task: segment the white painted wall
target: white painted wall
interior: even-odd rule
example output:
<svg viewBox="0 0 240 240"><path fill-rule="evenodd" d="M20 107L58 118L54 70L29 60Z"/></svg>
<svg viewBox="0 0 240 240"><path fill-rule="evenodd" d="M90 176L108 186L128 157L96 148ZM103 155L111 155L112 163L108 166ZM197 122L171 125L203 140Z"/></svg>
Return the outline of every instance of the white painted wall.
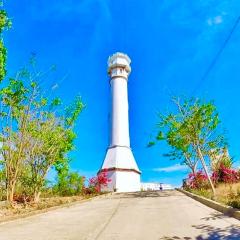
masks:
<svg viewBox="0 0 240 240"><path fill-rule="evenodd" d="M149 182L144 182L146 183L141 183L141 190L145 191L152 190L150 191L155 191L160 190L161 185L162 186L162 190L169 190L174 189L172 185L168 184L161 183Z"/></svg>
<svg viewBox="0 0 240 240"><path fill-rule="evenodd" d="M130 148L126 147L116 147L114 148L109 148L106 155L105 160L102 166L103 169L107 168L111 168L115 167L117 168L134 169L138 171L140 171L137 165L132 152Z"/></svg>
<svg viewBox="0 0 240 240"><path fill-rule="evenodd" d="M140 191L140 174L133 172L122 172L118 171L120 172L116 172L116 186L117 192L129 192Z"/></svg>
<svg viewBox="0 0 240 240"><path fill-rule="evenodd" d="M140 191L141 187L140 182L140 174L138 174L134 172L128 172L114 171L110 171L106 173L109 179L111 179L111 182L107 184L109 185L106 187L102 187L101 191L110 191L125 192L129 192Z"/></svg>

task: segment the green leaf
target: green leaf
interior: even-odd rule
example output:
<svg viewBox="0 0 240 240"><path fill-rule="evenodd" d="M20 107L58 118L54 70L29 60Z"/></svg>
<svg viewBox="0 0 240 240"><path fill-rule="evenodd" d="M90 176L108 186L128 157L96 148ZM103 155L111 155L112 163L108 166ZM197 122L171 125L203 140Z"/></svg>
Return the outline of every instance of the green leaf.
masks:
<svg viewBox="0 0 240 240"><path fill-rule="evenodd" d="M150 141L147 146L147 147L151 147L155 145L155 142L151 141Z"/></svg>

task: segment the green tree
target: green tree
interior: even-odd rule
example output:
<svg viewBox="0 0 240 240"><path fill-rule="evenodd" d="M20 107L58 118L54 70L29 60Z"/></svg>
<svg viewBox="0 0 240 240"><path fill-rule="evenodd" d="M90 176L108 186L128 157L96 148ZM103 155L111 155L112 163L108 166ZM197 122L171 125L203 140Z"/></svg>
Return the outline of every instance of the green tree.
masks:
<svg viewBox="0 0 240 240"><path fill-rule="evenodd" d="M5 78L6 74L6 66L7 50L4 43L3 36L4 31L10 28L11 26L11 21L8 16L8 15L3 6L3 2L4 1L0 0L0 83ZM3 193L4 192L3 188L6 183L5 178L5 171L3 167L3 163L1 160L0 164L1 178L0 182L1 181L0 191Z"/></svg>
<svg viewBox="0 0 240 240"><path fill-rule="evenodd" d="M2 145L1 149L1 153L3 160L4 167L6 175L6 183L7 199L11 202L13 201L14 193L18 177L21 170L22 164L24 157L23 152L26 142L26 125L28 121L29 111L33 96L32 94L29 96L28 103L24 105L23 103L27 98L27 90L24 86L22 80L10 79L9 84L5 87L1 89L0 95L1 113L0 111L1 123L1 141Z"/></svg>
<svg viewBox="0 0 240 240"><path fill-rule="evenodd" d="M78 172L71 172L68 170L65 169L58 174L57 183L54 187L54 192L61 195L62 196L69 196L76 195L82 193L82 192L84 185L85 178L77 173Z"/></svg>
<svg viewBox="0 0 240 240"><path fill-rule="evenodd" d="M191 99L186 98L182 100L179 98L172 98L173 102L177 108L176 112L163 115L159 114L160 121L158 124L160 131L155 139L160 140L166 140L168 144L172 147L172 151L169 155L183 159L183 163L190 167L193 173L195 171L198 160L200 160L211 187L214 195L215 195L215 189L211 179L207 165L207 160L211 161L209 157L212 148L218 151L226 145L223 135L217 133L217 128L220 122L218 114L215 105L211 102L204 102L198 99L191 98Z"/></svg>
<svg viewBox="0 0 240 240"><path fill-rule="evenodd" d="M30 72L23 68L15 77L10 79L0 91L0 140L1 144L0 148L0 152L2 159L0 165L1 184L0 187L3 188L3 183L5 183L7 201L13 203L16 187L22 188L31 192L34 196L35 202L39 198L41 190L45 182L45 178L48 171L53 165L60 167L67 165L66 156L67 152L73 149L73 142L76 136L73 130L76 121L84 106L80 97L77 97L73 104L66 108L63 115L63 108L59 107L60 99L56 98L49 103L51 99L46 98L43 94L37 80L45 75L41 72ZM11 22L3 8L3 1L0 1L0 82L6 77L6 61L7 51L3 39L3 32L11 27ZM32 67L35 63L34 56L31 60Z"/></svg>
<svg viewBox="0 0 240 240"><path fill-rule="evenodd" d="M38 201L43 187L45 183L46 176L50 168L55 164L64 163L67 153L75 147L73 142L76 136L73 129L76 121L84 106L80 97L77 97L73 103L69 107L65 108L61 106L61 102L59 98L50 99L44 96L43 91L38 83L38 78L41 74L37 72L32 73L25 69L17 74L16 78L10 79L9 83L6 87L2 88L0 97L1 109L0 114L1 118L2 130L1 138L2 146L1 151L3 158L4 168L6 173L7 199L11 204L14 199L14 194L16 190L16 186L20 186L24 189L29 191L25 194L30 194L36 202Z"/></svg>
<svg viewBox="0 0 240 240"><path fill-rule="evenodd" d="M211 165L212 171L218 171L221 166L221 165L226 167L227 168L231 169L233 164L233 160L229 155L228 150L226 147L222 149L212 149L209 154L209 156L211 160Z"/></svg>
<svg viewBox="0 0 240 240"><path fill-rule="evenodd" d="M6 60L7 52L3 39L3 32L11 27L11 22L9 18L8 17L7 12L3 9L0 9L0 82L3 80L6 74ZM0 4L1 8L3 8L3 1L0 1Z"/></svg>
<svg viewBox="0 0 240 240"><path fill-rule="evenodd" d="M6 188L5 173L4 168L1 167L0 170L0 201L5 200L4 198L6 194L5 193Z"/></svg>
<svg viewBox="0 0 240 240"><path fill-rule="evenodd" d="M82 110L84 106L81 100L78 96L70 108L68 106L67 110L66 115L61 116L60 113L57 113L57 109L49 111L49 110L44 111L40 109L34 114L31 114L31 120L29 124L27 129L28 133L29 147L26 147L27 165L31 166L31 181L33 188L34 197L34 201L38 202L42 187L44 186L46 175L51 167L60 162L64 162L66 158L66 154L74 148L74 140L76 136L73 130L74 124ZM51 106L56 103L51 102Z"/></svg>
<svg viewBox="0 0 240 240"><path fill-rule="evenodd" d="M171 145L172 149L169 153L163 155L163 156L168 157L172 160L176 160L176 159L180 160L182 165L185 165L190 168L191 171L194 175L196 172L199 160L194 151L190 150L191 149L186 150L185 148L177 148L172 146ZM162 138L161 140L163 140Z"/></svg>

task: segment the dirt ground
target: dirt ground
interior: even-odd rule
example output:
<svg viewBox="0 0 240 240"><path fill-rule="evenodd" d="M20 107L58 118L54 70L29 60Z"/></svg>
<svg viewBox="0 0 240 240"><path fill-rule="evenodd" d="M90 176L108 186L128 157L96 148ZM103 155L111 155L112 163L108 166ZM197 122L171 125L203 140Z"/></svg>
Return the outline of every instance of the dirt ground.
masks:
<svg viewBox="0 0 240 240"><path fill-rule="evenodd" d="M26 203L28 204L19 203L14 204L14 207L11 207L7 206L6 202L0 202L0 220L3 221L12 217L18 216L25 215L32 212L41 210L46 209L57 206L70 204L76 202L86 199L94 197L94 195L88 195L86 196L80 196L62 197L58 197L42 198L40 202L36 204L37 203Z"/></svg>

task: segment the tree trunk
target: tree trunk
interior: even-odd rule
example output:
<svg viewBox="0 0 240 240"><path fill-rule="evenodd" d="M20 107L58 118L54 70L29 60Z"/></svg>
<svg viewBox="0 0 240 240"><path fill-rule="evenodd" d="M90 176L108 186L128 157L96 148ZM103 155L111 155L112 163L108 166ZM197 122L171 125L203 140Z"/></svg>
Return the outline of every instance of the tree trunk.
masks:
<svg viewBox="0 0 240 240"><path fill-rule="evenodd" d="M203 156L201 150L199 146L197 148L198 155L200 159L204 170L206 175L207 175L208 180L212 189L213 194L213 198L215 198L216 195L215 188L211 179L210 175L209 175L207 167Z"/></svg>
<svg viewBox="0 0 240 240"><path fill-rule="evenodd" d="M40 199L41 192L39 191L35 191L34 194L34 203L38 203Z"/></svg>
<svg viewBox="0 0 240 240"><path fill-rule="evenodd" d="M7 201L12 207L14 200L15 184L15 181L9 181L7 185Z"/></svg>
<svg viewBox="0 0 240 240"><path fill-rule="evenodd" d="M191 168L192 174L195 174L196 173L196 169L197 165L196 164L194 165L188 166Z"/></svg>

